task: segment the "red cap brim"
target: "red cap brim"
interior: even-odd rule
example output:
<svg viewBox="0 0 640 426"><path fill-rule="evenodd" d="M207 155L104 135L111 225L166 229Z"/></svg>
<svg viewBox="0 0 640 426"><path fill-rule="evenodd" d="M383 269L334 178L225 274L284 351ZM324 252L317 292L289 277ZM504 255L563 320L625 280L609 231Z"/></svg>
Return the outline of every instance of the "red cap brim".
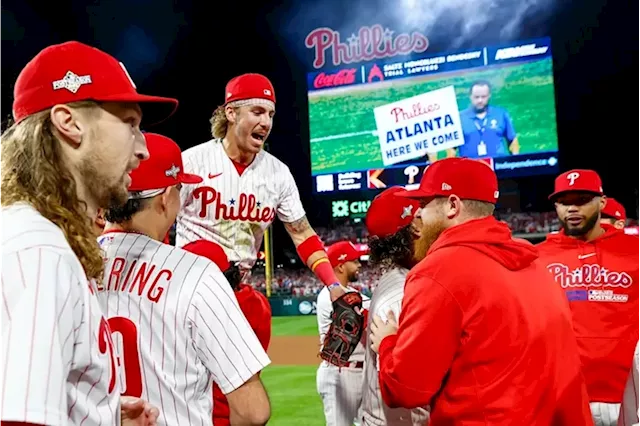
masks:
<svg viewBox="0 0 640 426"><path fill-rule="evenodd" d="M597 196L603 196L604 194L600 192L580 189L575 189L577 190L563 190L555 192L548 196L549 200L553 201L553 199L562 194L570 192L580 192L593 194Z"/></svg>
<svg viewBox="0 0 640 426"><path fill-rule="evenodd" d="M145 126L152 126L161 123L173 115L177 109L179 100L171 98L147 95L139 94L128 94L118 94L103 96L93 100L100 102L111 102L134 103L142 104L141 107L143 111L143 122Z"/></svg>
<svg viewBox="0 0 640 426"><path fill-rule="evenodd" d="M178 175L178 179L181 183L186 184L197 184L203 182L203 178L199 176L192 174L184 173L182 173Z"/></svg>
<svg viewBox="0 0 640 426"><path fill-rule="evenodd" d="M410 190L398 191L394 195L399 197L413 199L419 199L421 200L434 198L438 195L419 189L414 190Z"/></svg>

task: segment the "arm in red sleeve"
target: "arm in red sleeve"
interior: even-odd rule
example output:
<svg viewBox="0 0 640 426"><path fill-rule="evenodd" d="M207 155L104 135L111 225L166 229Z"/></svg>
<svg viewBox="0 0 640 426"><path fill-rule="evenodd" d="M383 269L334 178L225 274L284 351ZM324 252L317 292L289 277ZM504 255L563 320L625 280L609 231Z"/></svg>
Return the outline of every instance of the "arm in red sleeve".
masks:
<svg viewBox="0 0 640 426"><path fill-rule="evenodd" d="M432 279L417 274L409 276L405 289L397 335L384 338L379 347L379 360L380 366L379 379L383 401L391 408L397 407L414 408L429 404L432 398L440 388L443 380L450 367L459 344L462 326L462 310L450 292Z"/></svg>

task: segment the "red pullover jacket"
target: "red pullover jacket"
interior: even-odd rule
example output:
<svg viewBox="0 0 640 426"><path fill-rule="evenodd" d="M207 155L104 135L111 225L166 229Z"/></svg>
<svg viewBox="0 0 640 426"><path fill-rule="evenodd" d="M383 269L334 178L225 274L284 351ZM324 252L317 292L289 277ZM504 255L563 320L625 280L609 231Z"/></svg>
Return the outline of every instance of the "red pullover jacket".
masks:
<svg viewBox="0 0 640 426"><path fill-rule="evenodd" d="M271 333L271 308L268 299L261 293L249 285L244 284L240 284L240 288L235 293L239 306L264 349L267 350L270 341ZM214 400L213 411L213 422L214 426L230 426L230 419L229 421L230 412L228 402L218 385L214 383L213 388L213 396Z"/></svg>
<svg viewBox="0 0 640 426"><path fill-rule="evenodd" d="M469 426L474 425L565 425L593 425L583 377L580 372L579 357L568 304L542 264L537 261L537 250L530 243L512 239L510 231L506 225L488 217L467 222L444 231L430 249L426 257L408 274L397 334L384 338L379 349L381 396L389 406L410 408L432 404L430 426L449 425Z"/></svg>
<svg viewBox="0 0 640 426"><path fill-rule="evenodd" d="M604 223L605 234L587 243L567 236L562 232L548 235L547 240L537 246L541 260L565 294L569 302L582 363L582 368L591 402L621 403L625 385L632 363L635 346L639 338L638 319L638 286L639 252L638 239Z"/></svg>

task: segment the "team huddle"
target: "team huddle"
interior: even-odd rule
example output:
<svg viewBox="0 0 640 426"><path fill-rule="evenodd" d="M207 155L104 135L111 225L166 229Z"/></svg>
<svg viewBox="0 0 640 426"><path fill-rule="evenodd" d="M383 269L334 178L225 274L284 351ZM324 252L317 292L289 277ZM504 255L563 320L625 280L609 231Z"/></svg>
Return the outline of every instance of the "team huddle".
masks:
<svg viewBox="0 0 640 426"><path fill-rule="evenodd" d="M429 165L417 190L390 187L375 198L367 214L371 262L384 270L370 301L349 286L357 279L360 254L351 243L341 242L326 248L307 220L295 181L288 167L262 148L272 128L277 98L270 80L256 73L233 78L225 88L224 102L210 118L213 139L182 152L177 143L164 135L140 132L141 121L154 123L169 118L178 106L178 100L139 94L124 65L106 53L75 41L47 47L25 66L14 85L13 124L2 134L2 363L1 417L3 424L73 425L264 425L271 419L271 404L259 374L269 363L270 305L263 295L244 282L256 262L264 232L277 217L282 221L302 260L325 286L318 296L318 321L321 341L318 385L327 425L629 425L638 423L638 239L618 229L623 209L605 196L599 176L592 170L573 170L558 176L551 199L564 228L537 246L512 237L509 228L492 217L499 196L496 174L484 162L451 157ZM177 224L176 246L167 244L166 236L173 224Z"/></svg>

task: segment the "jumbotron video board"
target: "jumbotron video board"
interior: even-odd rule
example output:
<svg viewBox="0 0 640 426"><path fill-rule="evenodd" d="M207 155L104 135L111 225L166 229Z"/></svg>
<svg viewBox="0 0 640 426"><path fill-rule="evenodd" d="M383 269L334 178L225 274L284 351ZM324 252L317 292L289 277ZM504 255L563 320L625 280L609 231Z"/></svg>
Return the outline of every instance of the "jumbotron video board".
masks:
<svg viewBox="0 0 640 426"><path fill-rule="evenodd" d="M340 33L329 28L318 28L307 35L305 45L314 53L313 70L307 74L311 161L314 192L331 193L354 190L377 189L395 185L416 185L428 165L442 158L455 156L481 159L493 167L499 178L558 173L557 157L558 145L551 46L549 38L518 41L466 50L434 53L430 51L428 37L418 32L397 34L389 29L376 25L363 27L343 41Z"/></svg>

